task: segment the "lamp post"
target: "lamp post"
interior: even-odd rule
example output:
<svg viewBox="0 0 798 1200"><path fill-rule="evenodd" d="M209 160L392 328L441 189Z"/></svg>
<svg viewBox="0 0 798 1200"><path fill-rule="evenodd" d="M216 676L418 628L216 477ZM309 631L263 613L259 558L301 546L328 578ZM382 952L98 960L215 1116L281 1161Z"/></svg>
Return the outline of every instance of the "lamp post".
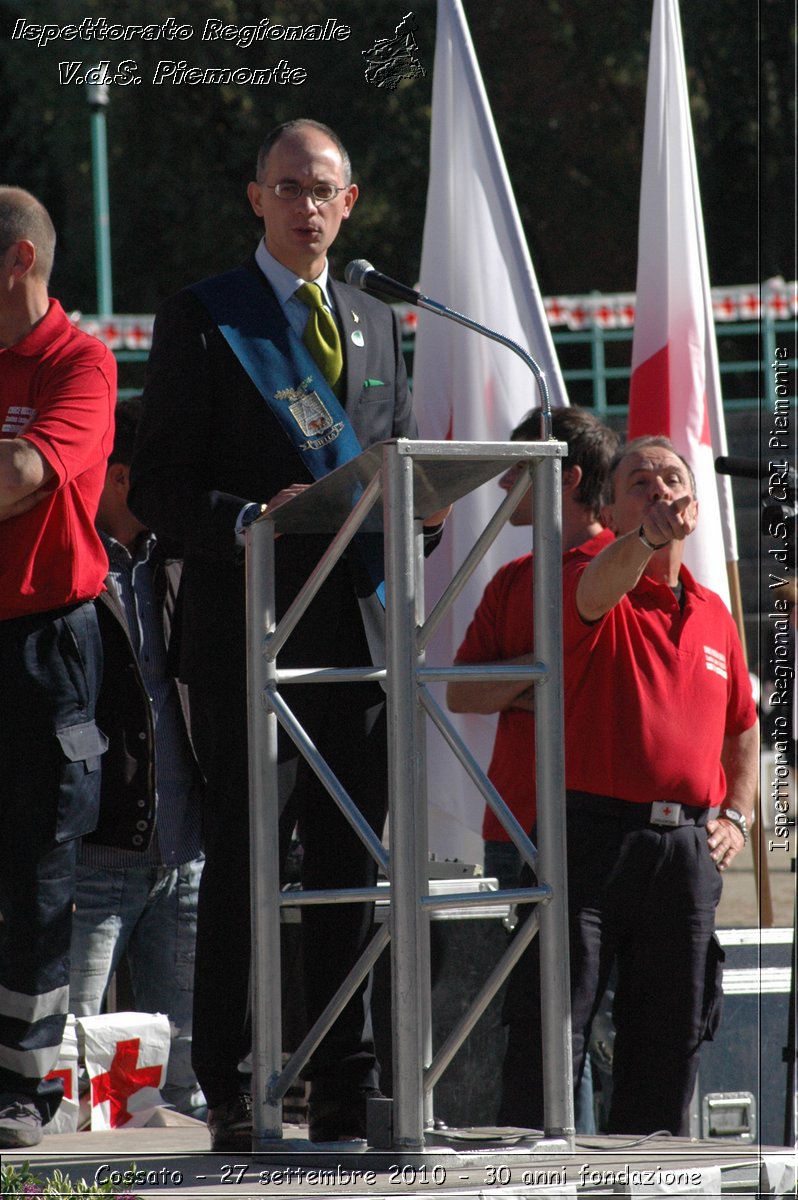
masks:
<svg viewBox="0 0 798 1200"><path fill-rule="evenodd" d="M107 151L106 134L106 109L109 103L109 85L102 81L105 71L104 65L88 70L86 75L87 97L91 115L92 171L97 293L97 313L104 318L113 315L113 305Z"/></svg>

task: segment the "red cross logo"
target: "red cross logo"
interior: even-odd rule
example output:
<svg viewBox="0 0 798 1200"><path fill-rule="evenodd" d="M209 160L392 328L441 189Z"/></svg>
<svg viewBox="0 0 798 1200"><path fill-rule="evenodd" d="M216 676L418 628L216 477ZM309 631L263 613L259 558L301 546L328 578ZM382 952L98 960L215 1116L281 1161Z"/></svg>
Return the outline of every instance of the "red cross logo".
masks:
<svg viewBox="0 0 798 1200"><path fill-rule="evenodd" d="M125 333L125 341L126 345L132 348L136 348L147 347L148 341L148 332L137 323L126 328Z"/></svg>
<svg viewBox="0 0 798 1200"><path fill-rule="evenodd" d="M669 806L665 805L667 806L663 807L662 812L664 816L668 816L671 814L672 810Z"/></svg>
<svg viewBox="0 0 798 1200"><path fill-rule="evenodd" d="M120 337L120 332L117 326L113 323L109 323L100 330L100 337L108 345L112 347L117 343Z"/></svg>
<svg viewBox="0 0 798 1200"><path fill-rule="evenodd" d="M136 1067L140 1045L140 1037L117 1042L115 1054L109 1071L92 1078L92 1104L96 1105L108 1100L110 1104L110 1122L112 1129L124 1126L133 1116L127 1109L127 1101L130 1096L146 1087L159 1088L163 1066Z"/></svg>
<svg viewBox="0 0 798 1200"><path fill-rule="evenodd" d="M54 1080L61 1079L63 1084L64 1092L64 1098L69 1100L73 1099L73 1090L72 1086L73 1076L73 1071L69 1068L50 1071L45 1077L46 1080Z"/></svg>
<svg viewBox="0 0 798 1200"><path fill-rule="evenodd" d="M566 314L566 310L556 298L544 302L549 323L554 324L562 323Z"/></svg>

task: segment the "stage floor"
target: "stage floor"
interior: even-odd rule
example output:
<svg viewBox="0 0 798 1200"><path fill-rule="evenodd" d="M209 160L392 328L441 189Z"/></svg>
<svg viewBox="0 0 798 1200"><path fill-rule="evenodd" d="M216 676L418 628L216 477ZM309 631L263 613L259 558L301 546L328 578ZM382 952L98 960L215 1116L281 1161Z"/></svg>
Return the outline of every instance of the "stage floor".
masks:
<svg viewBox="0 0 798 1200"><path fill-rule="evenodd" d="M563 1197L676 1195L687 1196L787 1197L795 1195L796 1155L787 1147L765 1147L661 1137L643 1141L611 1136L580 1136L572 1155L554 1147L541 1154L532 1141L499 1143L476 1140L473 1132L452 1138L447 1146L427 1147L421 1156L364 1150L356 1154L350 1144L323 1150L306 1142L304 1126L285 1126L285 1143L278 1152L211 1154L205 1126L186 1119L179 1125L123 1131L51 1135L31 1151L3 1151L3 1165L29 1163L33 1173L47 1178L58 1167L75 1183L112 1183L119 1191L205 1200L224 1195L298 1198L358 1196L381 1200L388 1197L413 1198L434 1194L444 1197L544 1196ZM125 1176L133 1169L141 1174L136 1179Z"/></svg>

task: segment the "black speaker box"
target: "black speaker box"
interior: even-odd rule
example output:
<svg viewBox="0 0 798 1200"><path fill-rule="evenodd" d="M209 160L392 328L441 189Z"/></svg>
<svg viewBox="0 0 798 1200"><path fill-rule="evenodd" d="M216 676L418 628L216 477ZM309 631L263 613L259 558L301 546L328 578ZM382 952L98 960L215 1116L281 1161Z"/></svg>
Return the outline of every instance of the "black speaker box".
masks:
<svg viewBox="0 0 798 1200"><path fill-rule="evenodd" d="M696 1089L691 1108L691 1137L777 1146L794 1144L795 1096L794 938L792 929L761 929L718 930L718 937L725 952L723 1013L715 1039L703 1045ZM431 922L431 954L433 1049L437 1049L467 1008L508 945L508 936L500 909L479 918L456 910ZM500 1072L507 1036L500 1017L505 987L501 988L434 1089L434 1117L454 1128L495 1124L500 1096ZM375 967L372 1008L376 1046L382 1069L381 1087L387 1096L392 1094L390 951L386 949ZM298 926L283 926L283 964L290 1003L284 1002L284 1049L293 1049L301 1038L301 1007L295 957L298 946Z"/></svg>
<svg viewBox="0 0 798 1200"><path fill-rule="evenodd" d="M433 1051L437 1049L466 1010L507 947L509 935L504 923L507 907L483 907L477 915L473 910L453 909L436 914L430 926L431 1006L433 1034ZM435 1119L450 1127L494 1125L500 1099L500 1073L507 1037L500 1017L505 988L504 984L459 1050L433 1092ZM293 1051L305 1033L300 964L300 929L296 910L283 914L282 941L283 999L283 1051ZM386 1095L392 1095L391 969L389 946L378 960L373 975L372 1015L376 1048L381 1067L381 1088ZM475 891L483 889L483 881L459 879L431 885L432 890ZM377 921L385 919L385 910L378 904Z"/></svg>
<svg viewBox="0 0 798 1200"><path fill-rule="evenodd" d="M691 1133L697 1137L752 1142L770 1146L793 1145L795 1136L795 1071L794 938L792 929L750 929L717 931L726 956L723 974L723 1007L720 1025L714 1040L703 1045L691 1117Z"/></svg>
<svg viewBox="0 0 798 1200"><path fill-rule="evenodd" d="M509 935L500 917L476 918L464 916L432 920L430 931L432 1039L434 1053L468 1008L508 945ZM501 1017L505 985L503 985L461 1047L434 1089L434 1117L450 1128L494 1125L501 1097L501 1069L506 1043L506 1032ZM379 961L374 973L373 1016L377 1051L382 1067L381 1088L388 1095L392 1094L390 1007L390 963L387 951Z"/></svg>

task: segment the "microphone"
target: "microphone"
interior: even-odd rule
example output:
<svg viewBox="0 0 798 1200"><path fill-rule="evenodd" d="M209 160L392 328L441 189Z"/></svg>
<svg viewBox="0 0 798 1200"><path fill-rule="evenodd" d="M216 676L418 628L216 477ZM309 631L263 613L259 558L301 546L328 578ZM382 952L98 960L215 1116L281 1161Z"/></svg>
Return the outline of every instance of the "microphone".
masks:
<svg viewBox="0 0 798 1200"><path fill-rule="evenodd" d="M421 293L377 271L367 260L357 259L349 263L345 270L345 279L348 284L362 290L367 289L379 291L403 302L418 305Z"/></svg>
<svg viewBox="0 0 798 1200"><path fill-rule="evenodd" d="M716 473L757 480L762 476L768 476L768 464L762 463L755 459L739 457L720 456L715 458L714 462Z"/></svg>
<svg viewBox="0 0 798 1200"><path fill-rule="evenodd" d="M362 290L373 289L406 303L414 305L448 319L503 345L519 356L534 374L541 400L541 440L546 441L552 439L551 424L551 407L547 383L543 372L538 364L526 350L508 337L491 329L431 298L377 271L367 260L357 259L348 264L344 273L347 284Z"/></svg>

